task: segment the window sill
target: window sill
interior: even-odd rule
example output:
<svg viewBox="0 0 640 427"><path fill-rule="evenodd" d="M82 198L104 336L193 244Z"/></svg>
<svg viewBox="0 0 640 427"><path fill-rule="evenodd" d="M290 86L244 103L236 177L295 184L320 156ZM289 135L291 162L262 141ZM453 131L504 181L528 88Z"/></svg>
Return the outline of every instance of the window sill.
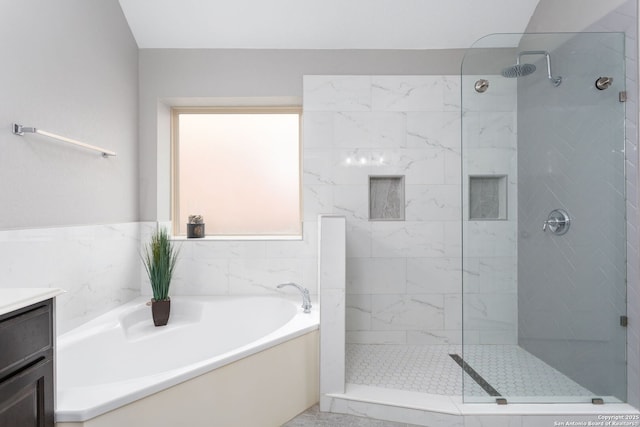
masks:
<svg viewBox="0 0 640 427"><path fill-rule="evenodd" d="M245 241L302 241L303 237L300 235L280 235L268 236L206 236L202 238L188 238L185 236L171 236L170 240L175 241Z"/></svg>

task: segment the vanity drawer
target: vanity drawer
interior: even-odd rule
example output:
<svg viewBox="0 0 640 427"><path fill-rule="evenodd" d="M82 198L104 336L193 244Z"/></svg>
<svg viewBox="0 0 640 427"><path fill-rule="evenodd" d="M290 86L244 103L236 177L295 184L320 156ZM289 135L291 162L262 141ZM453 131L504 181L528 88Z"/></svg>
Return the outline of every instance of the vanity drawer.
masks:
<svg viewBox="0 0 640 427"><path fill-rule="evenodd" d="M38 354L52 347L52 313L51 302L36 304L18 312L10 317L5 317L0 320L0 381L23 363L27 362Z"/></svg>

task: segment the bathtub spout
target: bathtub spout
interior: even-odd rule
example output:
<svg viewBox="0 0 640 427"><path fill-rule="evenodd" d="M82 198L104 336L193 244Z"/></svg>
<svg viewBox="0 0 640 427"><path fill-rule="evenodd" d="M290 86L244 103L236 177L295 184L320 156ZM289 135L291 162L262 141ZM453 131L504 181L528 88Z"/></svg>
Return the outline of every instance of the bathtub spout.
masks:
<svg viewBox="0 0 640 427"><path fill-rule="evenodd" d="M311 304L309 290L295 283L284 283L279 285L278 284L277 288L281 288L285 286L292 286L296 288L301 292L303 300L302 308L304 309L304 313L310 313L312 305Z"/></svg>

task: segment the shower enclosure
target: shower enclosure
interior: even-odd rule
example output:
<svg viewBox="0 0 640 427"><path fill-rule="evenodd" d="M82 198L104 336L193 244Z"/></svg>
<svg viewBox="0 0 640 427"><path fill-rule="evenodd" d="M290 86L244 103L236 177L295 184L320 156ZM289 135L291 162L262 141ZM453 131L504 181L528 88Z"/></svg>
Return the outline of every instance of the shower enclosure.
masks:
<svg viewBox="0 0 640 427"><path fill-rule="evenodd" d="M595 404L626 401L626 223L624 129L625 106L624 35L620 33L498 34L480 39L466 54L462 66L462 192L463 344L461 354L451 355L463 369L463 396L465 402L532 403L591 402Z"/></svg>

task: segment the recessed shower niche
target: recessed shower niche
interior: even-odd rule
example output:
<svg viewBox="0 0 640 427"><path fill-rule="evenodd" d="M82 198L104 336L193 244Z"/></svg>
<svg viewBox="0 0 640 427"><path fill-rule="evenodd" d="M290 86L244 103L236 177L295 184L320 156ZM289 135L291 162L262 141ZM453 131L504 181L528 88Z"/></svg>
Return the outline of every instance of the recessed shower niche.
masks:
<svg viewBox="0 0 640 427"><path fill-rule="evenodd" d="M405 218L405 199L404 176L369 176L369 219L379 221L392 220L398 220L403 221Z"/></svg>
<svg viewBox="0 0 640 427"><path fill-rule="evenodd" d="M483 175L481 176L469 176L469 220L507 220L507 175Z"/></svg>

